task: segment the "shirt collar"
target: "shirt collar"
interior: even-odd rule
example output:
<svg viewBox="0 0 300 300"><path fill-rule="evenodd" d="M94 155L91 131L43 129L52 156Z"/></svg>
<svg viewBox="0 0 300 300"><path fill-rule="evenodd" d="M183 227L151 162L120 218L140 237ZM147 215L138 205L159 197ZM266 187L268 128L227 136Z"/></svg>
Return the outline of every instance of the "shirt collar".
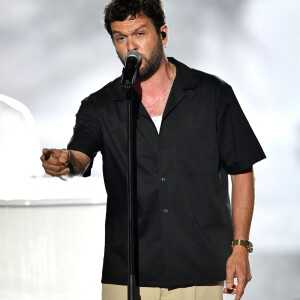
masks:
<svg viewBox="0 0 300 300"><path fill-rule="evenodd" d="M176 78L175 78L172 90L177 92L193 89L197 87L202 85L203 81L203 76L202 78L201 73L197 72L193 69L190 68L184 64L169 56L168 60L176 66ZM125 98L124 92L122 91L121 84L121 76L111 82L110 99L113 100L124 100Z"/></svg>
<svg viewBox="0 0 300 300"><path fill-rule="evenodd" d="M175 87L182 90L183 91L193 89L203 84L203 78L201 75L201 71L200 73L195 71L195 70L190 68L184 64L171 57L167 59L176 66L176 70L177 70L175 79L174 84Z"/></svg>

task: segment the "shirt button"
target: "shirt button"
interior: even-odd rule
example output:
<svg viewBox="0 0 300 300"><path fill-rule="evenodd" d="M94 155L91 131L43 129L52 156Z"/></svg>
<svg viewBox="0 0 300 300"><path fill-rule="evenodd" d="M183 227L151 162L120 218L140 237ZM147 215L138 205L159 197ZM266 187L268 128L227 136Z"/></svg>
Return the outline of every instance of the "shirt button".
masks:
<svg viewBox="0 0 300 300"><path fill-rule="evenodd" d="M155 152L158 152L158 150L159 149L155 148Z"/></svg>
<svg viewBox="0 0 300 300"><path fill-rule="evenodd" d="M168 213L168 209L163 209L164 214L165 213Z"/></svg>
<svg viewBox="0 0 300 300"><path fill-rule="evenodd" d="M163 176L161 179L162 182L165 182L166 180L165 176L164 178Z"/></svg>

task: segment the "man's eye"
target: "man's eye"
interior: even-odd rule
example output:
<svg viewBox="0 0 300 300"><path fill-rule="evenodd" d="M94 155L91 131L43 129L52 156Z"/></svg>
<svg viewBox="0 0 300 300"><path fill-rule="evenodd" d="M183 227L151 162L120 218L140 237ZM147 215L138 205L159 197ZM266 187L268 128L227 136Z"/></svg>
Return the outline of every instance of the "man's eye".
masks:
<svg viewBox="0 0 300 300"><path fill-rule="evenodd" d="M143 36L145 34L142 32L138 32L137 35L139 36Z"/></svg>
<svg viewBox="0 0 300 300"><path fill-rule="evenodd" d="M124 36L119 36L121 37L117 37L116 40L119 42L123 41L125 38Z"/></svg>

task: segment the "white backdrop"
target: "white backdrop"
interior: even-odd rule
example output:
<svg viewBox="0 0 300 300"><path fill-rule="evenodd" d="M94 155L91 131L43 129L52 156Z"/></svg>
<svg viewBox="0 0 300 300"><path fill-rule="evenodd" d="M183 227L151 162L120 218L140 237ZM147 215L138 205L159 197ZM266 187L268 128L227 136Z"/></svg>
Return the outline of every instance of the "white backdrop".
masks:
<svg viewBox="0 0 300 300"><path fill-rule="evenodd" d="M300 159L300 114L299 89L300 62L299 57L300 49L299 20L300 2L296 0L185 0L164 0L169 32L169 43L166 50L167 54L194 68L217 75L233 86L234 90L247 117L263 147L268 158L255 166L257 199L251 237L258 252L298 255L300 247L299 231L300 227L299 209ZM65 147L71 136L76 113L82 99L120 74L122 66L117 57L109 37L102 24L104 0L65 0L61 1L29 0L2 0L0 4L0 93L14 98L24 103L31 111L38 127L41 147ZM96 175L101 176L101 164L98 160ZM300 265L295 260L296 274L300 273Z"/></svg>

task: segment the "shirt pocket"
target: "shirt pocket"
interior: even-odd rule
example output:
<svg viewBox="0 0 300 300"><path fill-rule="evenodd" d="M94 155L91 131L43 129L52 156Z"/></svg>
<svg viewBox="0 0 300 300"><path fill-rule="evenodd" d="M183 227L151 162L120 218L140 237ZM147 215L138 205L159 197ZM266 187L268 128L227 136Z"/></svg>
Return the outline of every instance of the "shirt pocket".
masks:
<svg viewBox="0 0 300 300"><path fill-rule="evenodd" d="M176 170L178 175L182 175L184 176L192 174L212 174L218 171L219 161L219 152L218 143L216 135L202 128L195 128L191 130L182 130L181 136L179 141L176 147Z"/></svg>

